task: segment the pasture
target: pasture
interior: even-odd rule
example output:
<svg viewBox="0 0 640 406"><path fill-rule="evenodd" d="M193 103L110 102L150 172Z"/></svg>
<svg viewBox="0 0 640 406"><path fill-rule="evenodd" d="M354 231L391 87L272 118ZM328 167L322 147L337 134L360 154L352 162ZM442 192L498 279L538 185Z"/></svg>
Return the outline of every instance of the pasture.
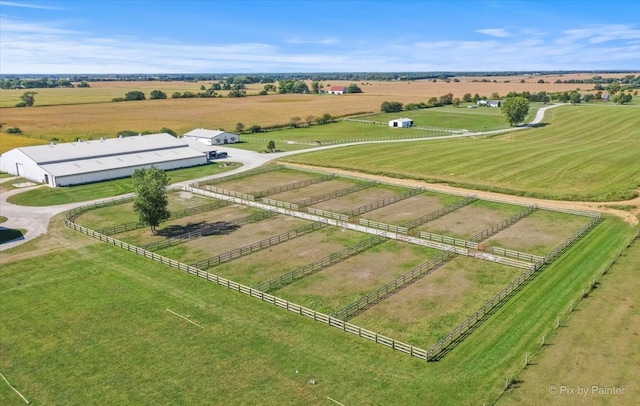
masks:
<svg viewBox="0 0 640 406"><path fill-rule="evenodd" d="M365 93L336 96L321 94L270 94L266 96L251 96L243 98L211 98L148 100L113 103L109 101L115 97L123 97L127 91L142 90L148 97L151 90L163 90L170 97L173 92L198 92L201 86L209 87L210 82L152 81L126 82L92 82L90 88L37 89L35 106L31 108L14 108L24 90L0 90L0 106L5 127L19 127L24 133L19 139L26 138L48 141L55 138L61 141L73 141L78 138L86 139L111 138L123 130L156 132L165 126L181 134L196 128L225 129L232 132L239 121L247 127L255 124L265 127L287 125L292 117L320 116L326 113L339 117L358 113L379 112L382 101L396 100L405 104L425 102L430 98L452 93L460 98L466 93L477 94L487 97L496 92L503 96L512 91L549 92L574 90L581 85L552 83L538 84L539 77L524 78L525 84L513 77L490 79L497 82L478 82L479 78L459 78L459 82L451 82L425 80L408 82L368 82L359 84ZM247 95L257 94L263 85L248 85ZM334 83L322 82L323 86L328 87L333 84L350 84L336 81ZM0 153L12 148L0 147ZM31 141L24 141L26 146Z"/></svg>
<svg viewBox="0 0 640 406"><path fill-rule="evenodd" d="M282 214L262 216L266 211L235 203L211 208L165 222L153 236L147 228L135 227L114 233L119 240L151 250L158 254L249 286L263 286L276 296L325 314L339 314L342 309L412 273L442 254L441 250L394 240L367 242L375 232L359 233L345 226L336 227ZM322 178L311 172L276 167L268 172L255 171L239 177L222 178L197 186L210 191L224 191L225 195L254 192L260 188L281 203L307 202L309 210L324 210L335 213L351 213L349 223L358 224L358 217L373 221L392 219L401 224L408 224L451 206L451 209L429 220L420 221L411 227L410 235L423 237L423 231L478 242L489 239L493 234L498 240L480 246L479 251L487 251L497 245L527 253L535 247L543 257L587 224L587 217L539 210L532 213L550 213L536 216L529 214L519 221L508 220L522 214L523 206L479 200L469 201L460 207L461 197L419 190L407 196L408 189L390 184L371 184L358 191L358 179ZM366 320L364 326L397 339L411 338L410 344L428 348L504 287L532 263L502 265L500 259L488 260L480 255L471 254L447 260L401 289L355 313L356 319ZM120 213L117 218L121 223L136 222L130 202L86 211L77 218L78 224L96 229L115 226L114 213ZM216 200L198 196L198 188L193 193L177 192L171 194L171 210L199 207ZM515 246L503 234L526 220L523 230L545 230L528 238L523 235ZM380 315L397 313L400 319L421 320L418 328L412 329L391 318L382 320ZM357 246L362 247L345 256L342 252ZM497 227L495 231L479 238L480 233ZM537 241L538 235L554 241ZM376 312L378 302L382 305L382 311ZM297 276L287 280L289 273ZM403 308L411 303L411 310Z"/></svg>
<svg viewBox="0 0 640 406"><path fill-rule="evenodd" d="M314 152L288 157L283 161L353 170L402 178L408 178L517 195L564 200L624 200L635 196L640 182L640 117L637 107L562 106L546 112L544 127L488 137L364 145Z"/></svg>
<svg viewBox="0 0 640 406"><path fill-rule="evenodd" d="M51 234L3 255L0 289L7 299L0 304L7 321L0 326L4 375L35 404L57 403L62 399L69 403L84 403L103 398L107 403L194 402L215 398L227 404L244 404L256 401L284 404L323 403L330 397L346 404L379 403L414 404L453 402L464 404L495 400L503 390L505 375L514 374L522 365L522 353L539 348L539 337L553 327L555 317L605 263L629 233L629 227L614 219L607 219L572 250L526 286L441 361L427 364L358 338L238 294L132 254L60 228L60 220L54 222ZM428 341L467 314L461 307L474 306L508 281L511 268L503 270L484 261L461 257L469 265L447 265L357 317L373 329L384 328L387 334ZM319 230L302 237L324 253L345 244L357 243L354 233L331 227L331 232ZM381 317L391 307L401 308L422 294L437 287L453 286L460 293L435 304L426 297L399 319ZM269 254L264 250L252 260L253 254L219 267L221 271L252 276ZM412 251L409 267L432 254L394 242L395 249L381 248L366 255L390 255ZM62 238L68 242L51 253L14 261L37 246ZM423 319L427 313L436 317L427 318L431 331L405 330L407 319ZM8 386L1 387L0 398L6 405L18 402ZM304 297L311 284L292 285L290 294ZM439 200L425 211L458 199L434 194ZM112 217L109 211L80 215L95 215L93 223ZM477 293L459 303L453 299L463 297L465 288ZM190 319L202 329L167 311L168 309ZM357 254L349 271L359 270ZM453 305L443 313L434 313L448 304ZM296 248L282 245L284 254ZM356 384L354 376L369 376ZM380 266L381 261L372 260L370 267ZM308 178L310 173L300 173L300 179ZM373 210L366 215L377 220ZM193 220L185 216L183 224ZM319 384L308 383L314 377Z"/></svg>

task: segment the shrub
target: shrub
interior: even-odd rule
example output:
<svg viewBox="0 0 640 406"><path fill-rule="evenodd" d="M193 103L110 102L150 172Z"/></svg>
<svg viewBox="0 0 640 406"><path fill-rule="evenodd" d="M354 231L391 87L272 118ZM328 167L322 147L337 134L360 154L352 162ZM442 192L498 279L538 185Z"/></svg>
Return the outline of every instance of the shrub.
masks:
<svg viewBox="0 0 640 406"><path fill-rule="evenodd" d="M19 102L21 103L18 103L14 106L17 107L27 107L27 103L23 102Z"/></svg>
<svg viewBox="0 0 640 406"><path fill-rule="evenodd" d="M22 132L22 130L20 128L16 127L10 127L12 128L7 128L6 132L10 134L21 134Z"/></svg>

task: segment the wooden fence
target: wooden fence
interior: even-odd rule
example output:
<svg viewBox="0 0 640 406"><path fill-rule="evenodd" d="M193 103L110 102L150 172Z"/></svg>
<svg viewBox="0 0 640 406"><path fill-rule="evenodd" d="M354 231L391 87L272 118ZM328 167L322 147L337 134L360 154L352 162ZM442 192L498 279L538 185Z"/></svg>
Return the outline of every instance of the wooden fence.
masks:
<svg viewBox="0 0 640 406"><path fill-rule="evenodd" d="M271 195L301 188L311 185L331 180L336 177L335 173L318 177L281 186L276 187L263 191L252 193L256 198L259 198Z"/></svg>
<svg viewBox="0 0 640 406"><path fill-rule="evenodd" d="M248 194L234 191L213 186L205 185L201 185L200 188L209 191L223 195L227 196L236 197L241 199L253 201L255 200L255 196Z"/></svg>
<svg viewBox="0 0 640 406"><path fill-rule="evenodd" d="M470 238L469 240L475 242L481 242L509 227L532 213L536 210L538 206L534 205L526 208L522 211L517 213L509 218L495 225L490 228L479 233Z"/></svg>
<svg viewBox="0 0 640 406"><path fill-rule="evenodd" d="M299 209L299 205L295 203L284 202L266 198L262 198L261 201L266 204L277 207L285 208L293 210L297 210Z"/></svg>
<svg viewBox="0 0 640 406"><path fill-rule="evenodd" d="M201 269L205 269L248 255L273 246L296 238L326 226L326 224L320 223L312 223L288 232L284 233L256 242L233 250L192 264L191 266Z"/></svg>
<svg viewBox="0 0 640 406"><path fill-rule="evenodd" d="M238 219L224 222L221 224L215 224L187 233L172 237L167 238L164 240L144 245L141 248L152 251L155 251L164 248L182 243L187 241L205 236L211 235L219 231L225 230L258 221L275 216L277 213L269 212L261 212Z"/></svg>
<svg viewBox="0 0 640 406"><path fill-rule="evenodd" d="M436 360L438 356L442 353L453 343L470 330L481 320L491 313L494 309L505 301L516 291L522 288L526 282L530 280L540 271L546 266L550 264L590 231L601 221L601 215L593 218L590 222L567 239L557 248L548 255L544 257L543 261L532 265L532 267L524 272L464 321L456 327L434 345L427 350L427 360Z"/></svg>
<svg viewBox="0 0 640 406"><path fill-rule="evenodd" d="M285 169L285 167L281 165L269 165L236 174L212 179L192 184L191 187L198 188L203 185L211 185L245 178L265 173L276 171L280 171Z"/></svg>
<svg viewBox="0 0 640 406"><path fill-rule="evenodd" d="M376 228L382 230L395 232L403 234L408 234L408 228L400 226L384 223L374 221L365 219L359 219L359 224L369 227Z"/></svg>
<svg viewBox="0 0 640 406"><path fill-rule="evenodd" d="M513 258L526 261L533 262L540 262L545 258L540 256L507 249L499 247L492 247L492 251L494 254L503 256L509 258Z"/></svg>
<svg viewBox="0 0 640 406"><path fill-rule="evenodd" d="M419 226L450 213L474 202L478 200L476 195L468 196L461 200L430 213L413 220L404 223L401 225L409 229L411 229Z"/></svg>
<svg viewBox="0 0 640 406"><path fill-rule="evenodd" d="M399 194L379 201L350 210L344 213L345 215L352 216L356 216L381 208L424 192L424 188L418 188L416 189L412 189L404 193Z"/></svg>
<svg viewBox="0 0 640 406"><path fill-rule="evenodd" d="M309 207L310 208L307 208L308 213L316 215L333 219L348 222L350 217L344 214L343 214L322 210L313 208Z"/></svg>
<svg viewBox="0 0 640 406"><path fill-rule="evenodd" d="M229 280L199 269L143 249L134 245L128 244L116 239L96 232L92 230L78 225L73 222L72 217L68 211L65 223L67 227L92 237L174 268L244 294L302 316L307 317L331 327L337 328L347 333L358 336L419 359L427 361L427 351L385 336L358 326L285 300L250 287Z"/></svg>
<svg viewBox="0 0 640 406"><path fill-rule="evenodd" d="M479 244L475 242L451 237L447 236L430 233L421 231L419 234L420 238L424 238L429 240L462 247L474 249L478 249Z"/></svg>
<svg viewBox="0 0 640 406"><path fill-rule="evenodd" d="M232 203L221 200L217 200L217 201L203 205L198 206L177 211L172 211L168 220L169 221L209 211L228 206ZM147 227L146 225L138 222L129 222L96 230L94 231L107 235L113 235L119 233L137 229Z"/></svg>
<svg viewBox="0 0 640 406"><path fill-rule="evenodd" d="M368 308L378 303L388 297L392 294L406 287L439 268L457 256L457 254L450 252L445 252L433 258L407 273L369 294L361 298L332 314L333 317L346 321Z"/></svg>
<svg viewBox="0 0 640 406"><path fill-rule="evenodd" d="M300 206L308 206L332 199L350 194L359 191L373 187L379 184L378 180L371 182L361 182L351 187L324 194L324 195L308 198L307 198L294 202Z"/></svg>
<svg viewBox="0 0 640 406"><path fill-rule="evenodd" d="M387 240L385 237L372 237L367 239L340 251L331 254L325 257L285 274L266 282L256 285L255 288L265 292L269 292L287 285L297 280L321 270L334 265L347 259Z"/></svg>

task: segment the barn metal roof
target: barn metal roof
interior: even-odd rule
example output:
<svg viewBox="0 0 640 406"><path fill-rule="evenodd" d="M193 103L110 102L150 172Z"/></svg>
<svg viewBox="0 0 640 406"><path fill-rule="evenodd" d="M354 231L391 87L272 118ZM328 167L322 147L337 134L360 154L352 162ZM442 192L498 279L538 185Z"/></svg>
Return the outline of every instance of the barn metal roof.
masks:
<svg viewBox="0 0 640 406"><path fill-rule="evenodd" d="M156 151L180 149L191 150L187 144L166 133L97 140L26 147L17 148L23 153L40 165L69 162L128 155L132 155Z"/></svg>
<svg viewBox="0 0 640 406"><path fill-rule="evenodd" d="M62 161L55 163L41 164L40 167L52 175L57 177L90 173L95 172L99 172L130 167L135 167L143 165L152 165L164 162L204 157L203 153L187 146L186 148L179 148L142 152L138 152L101 157L96 157L85 159L78 159L70 161Z"/></svg>
<svg viewBox="0 0 640 406"><path fill-rule="evenodd" d="M184 134L185 137L189 137L202 138L212 139L219 136L223 134L236 135L222 130L212 130L201 128L199 129L195 129L188 132Z"/></svg>

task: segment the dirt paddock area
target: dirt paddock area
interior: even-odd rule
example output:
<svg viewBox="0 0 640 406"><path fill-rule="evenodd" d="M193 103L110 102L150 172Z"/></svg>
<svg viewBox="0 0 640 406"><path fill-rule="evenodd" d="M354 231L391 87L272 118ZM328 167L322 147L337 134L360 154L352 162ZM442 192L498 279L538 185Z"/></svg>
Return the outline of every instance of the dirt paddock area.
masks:
<svg viewBox="0 0 640 406"><path fill-rule="evenodd" d="M216 206L217 199L183 191L171 193L169 198L171 211L212 205L208 209L176 218L162 224L154 235L145 227L117 233L114 237L136 245L164 242L173 238L171 246L158 248L155 253L189 264L199 264L212 259L226 257L223 261L201 265L209 272L248 286L256 286L298 272L296 277L274 288L270 294L326 314L331 314L406 277L443 254L442 250L398 240L375 237L383 232L372 228L356 231L359 218L395 226L421 218L431 219L407 231L410 236L420 239L421 231L459 239L467 239L503 224L483 240L479 249L490 253L493 246L540 256L546 255L586 225L591 220L588 216L545 210L534 210L507 224L508 220L526 211L527 206L479 199L460 204L465 199L462 194L449 194L444 191L419 190L408 185L380 183L362 188L352 188L370 180L338 176L327 179L325 174L288 168L280 170L216 182L214 186L236 192L247 193L283 187L283 191L269 195L269 199L287 203L322 196L314 208L339 213L361 207L368 208L340 226L330 225L310 217L303 207L300 212L274 213L275 208L258 199L250 205L241 201ZM523 272L522 268L503 264L473 256L457 255L406 284L352 316L354 323L402 341L423 347L431 345L471 314ZM99 228L137 219L130 202L89 211L79 217L78 222L88 227ZM220 224L234 224L218 232L197 234L198 230ZM390 203L388 199L410 192L414 194ZM195 231L197 235L177 241L183 233ZM303 271L318 263L324 264L311 271ZM292 190L284 190L293 183L299 184Z"/></svg>

